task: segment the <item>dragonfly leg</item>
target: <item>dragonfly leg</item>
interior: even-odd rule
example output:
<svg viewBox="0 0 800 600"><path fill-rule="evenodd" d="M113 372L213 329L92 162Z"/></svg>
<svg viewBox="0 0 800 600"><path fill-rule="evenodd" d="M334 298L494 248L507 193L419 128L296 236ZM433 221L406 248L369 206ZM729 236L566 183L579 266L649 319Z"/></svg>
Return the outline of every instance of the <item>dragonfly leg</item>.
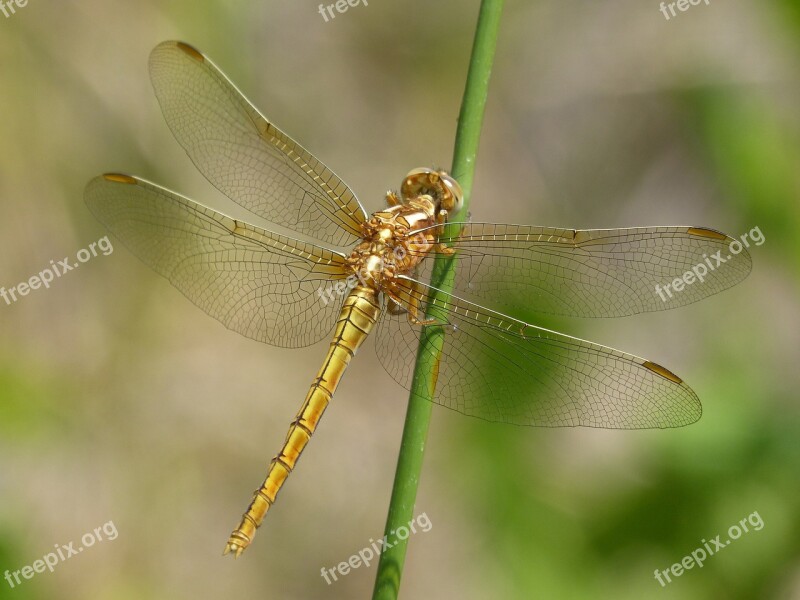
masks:
<svg viewBox="0 0 800 600"><path fill-rule="evenodd" d="M402 202L396 192L389 190L386 194L386 201L388 206L391 207L400 205Z"/></svg>
<svg viewBox="0 0 800 600"><path fill-rule="evenodd" d="M389 308L390 314L400 315L406 312L408 321L411 325L418 326L423 326L438 325L442 326L447 325L434 318L430 319L420 319L420 299L415 295L411 295L407 304L402 304L398 298L389 290L384 291L390 297ZM395 305L399 308L391 308L392 305Z"/></svg>
<svg viewBox="0 0 800 600"><path fill-rule="evenodd" d="M442 323L440 323L435 319L420 319L410 311L407 311L408 320L411 325L418 326L428 326L437 324L442 325Z"/></svg>
<svg viewBox="0 0 800 600"><path fill-rule="evenodd" d="M442 209L437 213L436 220L438 225L437 230L437 236L443 235L445 230L445 226L447 222L448 214L448 210ZM455 254L456 250L447 246L442 243L437 243L435 247L437 252L441 254L450 256Z"/></svg>
<svg viewBox="0 0 800 600"><path fill-rule="evenodd" d="M399 316L408 312L402 305L389 295L390 299L386 306L389 313L395 316Z"/></svg>

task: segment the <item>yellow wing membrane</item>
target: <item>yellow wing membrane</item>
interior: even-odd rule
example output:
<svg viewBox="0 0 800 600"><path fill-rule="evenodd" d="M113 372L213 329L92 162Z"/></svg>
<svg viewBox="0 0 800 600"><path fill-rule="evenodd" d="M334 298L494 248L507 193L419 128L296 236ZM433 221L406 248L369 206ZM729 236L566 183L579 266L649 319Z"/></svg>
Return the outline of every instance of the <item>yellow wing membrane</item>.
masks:
<svg viewBox="0 0 800 600"><path fill-rule="evenodd" d="M440 296L435 302L436 324L427 327L445 327L441 359L434 355L423 356L439 373L433 401L461 413L491 421L518 425L555 427L574 426L628 429L680 427L697 421L703 412L698 397L679 377L660 365L614 349L535 326L436 290ZM378 354L383 366L396 381L410 390L415 358L422 327L410 324L407 315L394 315L385 309L376 332ZM426 312L434 288L403 276L397 285L404 308L411 309L418 304Z"/></svg>
<svg viewBox="0 0 800 600"><path fill-rule="evenodd" d="M335 323L341 303L321 301L318 291L334 280L346 278L344 257L339 253L274 233L231 218L168 190L139 178L121 174L109 174L92 179L85 189L85 200L91 212L143 262L165 277L197 306L229 328L247 337L276 346L291 348L310 345L328 336Z"/></svg>
<svg viewBox="0 0 800 600"><path fill-rule="evenodd" d="M675 308L695 302L731 287L745 279L751 270L751 257L744 246L735 255L730 249L733 238L714 230L698 227L644 227L620 229L579 230L534 226L465 222L460 236L438 238L458 252L458 265L454 290L466 297L510 313L521 310L575 317L617 317ZM663 288L694 269L703 277L677 292ZM418 278L427 281L428 265L418 273Z"/></svg>
<svg viewBox="0 0 800 600"><path fill-rule="evenodd" d="M160 44L151 52L149 63L152 83L166 121L172 132L196 166L211 183L235 202L266 220L336 246L352 245L361 235L360 225L366 220L365 212L355 195L344 182L303 147L265 118L208 57L183 42L168 41Z"/></svg>

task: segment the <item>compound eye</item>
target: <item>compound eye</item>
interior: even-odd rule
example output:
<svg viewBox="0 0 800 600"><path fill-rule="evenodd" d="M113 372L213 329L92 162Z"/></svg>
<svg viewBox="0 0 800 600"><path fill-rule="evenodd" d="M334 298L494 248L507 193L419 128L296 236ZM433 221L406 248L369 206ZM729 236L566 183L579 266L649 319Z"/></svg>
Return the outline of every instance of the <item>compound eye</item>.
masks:
<svg viewBox="0 0 800 600"><path fill-rule="evenodd" d="M430 196L438 210L442 209L453 213L459 211L463 205L463 190L456 180L445 171L426 168L419 168L411 171L405 178L401 187L401 193L405 202L424 195Z"/></svg>
<svg viewBox="0 0 800 600"><path fill-rule="evenodd" d="M425 189L429 187L429 178L434 171L428 168L418 168L409 172L404 179L400 189L403 199L406 201L421 194Z"/></svg>
<svg viewBox="0 0 800 600"><path fill-rule="evenodd" d="M442 204L441 208L445 209L450 213L455 213L460 211L463 206L463 191L460 185L452 176L444 172L439 172L442 186L445 191L443 195Z"/></svg>

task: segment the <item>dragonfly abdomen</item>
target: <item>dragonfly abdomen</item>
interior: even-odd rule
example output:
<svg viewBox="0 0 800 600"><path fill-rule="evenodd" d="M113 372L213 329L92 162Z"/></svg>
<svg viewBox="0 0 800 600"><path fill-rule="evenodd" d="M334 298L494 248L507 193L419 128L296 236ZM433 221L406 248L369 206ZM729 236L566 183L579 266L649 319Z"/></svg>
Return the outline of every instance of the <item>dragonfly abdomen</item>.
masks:
<svg viewBox="0 0 800 600"><path fill-rule="evenodd" d="M372 329L380 313L380 306L375 289L358 285L346 298L341 310L325 361L311 385L305 400L290 427L280 453L271 461L265 481L255 493L252 500L239 525L231 534L224 553L234 552L238 557L252 541L258 529L315 430L336 389L341 378L351 359Z"/></svg>

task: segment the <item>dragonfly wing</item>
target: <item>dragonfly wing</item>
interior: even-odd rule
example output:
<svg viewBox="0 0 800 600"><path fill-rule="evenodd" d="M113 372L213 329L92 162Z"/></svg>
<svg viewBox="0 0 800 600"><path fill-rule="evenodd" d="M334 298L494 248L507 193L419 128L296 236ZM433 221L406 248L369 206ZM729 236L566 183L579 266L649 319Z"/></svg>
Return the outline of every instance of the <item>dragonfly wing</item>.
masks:
<svg viewBox="0 0 800 600"><path fill-rule="evenodd" d="M458 251L458 264L454 290L462 295L507 312L525 310L575 317L617 317L684 306L724 290L742 281L751 271L751 259L745 247L737 254L731 253L730 244L736 240L716 231L698 227L651 227L597 230L573 230L544 227L479 223L465 223L460 237L439 237ZM671 286L687 272L693 274L695 280L678 290ZM424 280L434 260L425 260L426 270L420 270L420 279Z"/></svg>
<svg viewBox="0 0 800 600"><path fill-rule="evenodd" d="M214 186L240 205L269 221L338 246L352 245L361 235L360 224L366 220L365 212L355 195L344 182L303 147L265 118L245 97L211 60L189 45L181 42L168 41L160 44L152 51L149 62L152 84L168 125L193 162Z"/></svg>
<svg viewBox="0 0 800 600"><path fill-rule="evenodd" d="M341 254L311 244L288 238L228 217L168 190L141 179L125 175L109 174L90 180L85 192L85 199L90 211L141 260L166 278L197 306L229 328L249 338L280 347L303 347L318 341L330 333L337 317L340 302L323 299L319 293L334 280L345 278L345 261Z"/></svg>
<svg viewBox="0 0 800 600"><path fill-rule="evenodd" d="M440 291L433 303L439 324L426 326L429 335L443 335L443 347L440 360L435 354L422 355L421 359L439 373L434 398L436 403L464 414L491 421L530 426L583 426L626 429L680 427L694 422L701 417L701 405L695 393L678 377L659 365L620 351L537 327ZM376 334L379 357L384 367L397 382L410 390L415 360L423 327L411 325L405 315L392 315L387 309L382 315ZM405 308L420 303L423 310L428 309L429 286L409 278L399 278L398 285L400 299Z"/></svg>

